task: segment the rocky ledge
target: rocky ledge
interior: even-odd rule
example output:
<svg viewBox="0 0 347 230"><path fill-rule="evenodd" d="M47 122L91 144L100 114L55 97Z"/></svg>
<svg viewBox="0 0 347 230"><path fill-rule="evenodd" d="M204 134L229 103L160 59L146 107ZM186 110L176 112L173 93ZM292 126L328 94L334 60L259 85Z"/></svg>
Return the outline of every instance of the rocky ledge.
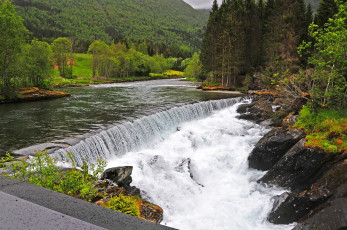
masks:
<svg viewBox="0 0 347 230"><path fill-rule="evenodd" d="M141 197L141 190L134 186L131 186L132 178L131 176L133 168L132 166L125 166L123 167L118 167L110 168L104 171L99 181L96 181L95 187L101 192L105 194L105 196L95 201L96 204L102 206L112 198L115 196L121 196L119 195L127 196L136 197L136 204L139 208L140 212L140 218L156 223L160 223L163 219L163 209L157 205L151 203Z"/></svg>
<svg viewBox="0 0 347 230"><path fill-rule="evenodd" d="M281 186L291 191L278 196L273 197L273 207L268 216L269 221L276 224L286 224L298 222L294 230L331 229L346 229L347 225L347 154L341 153L332 154L324 151L318 148L313 148L306 146L305 135L300 131L293 128L298 117L297 113L305 103L305 99L300 98L288 103L283 103L283 100L275 95L269 94L257 95L251 104L243 105L238 108L238 112L241 113L240 118L254 121L258 123L265 123L275 127L258 142L248 158L250 167L267 172L258 182L262 183L266 186Z"/></svg>
<svg viewBox="0 0 347 230"><path fill-rule="evenodd" d="M0 100L0 104L13 103L18 102L33 101L49 99L53 99L71 96L70 94L63 92L55 91L40 89L36 87L33 87L29 88L23 88L19 89L19 92L18 97L11 99L4 99Z"/></svg>

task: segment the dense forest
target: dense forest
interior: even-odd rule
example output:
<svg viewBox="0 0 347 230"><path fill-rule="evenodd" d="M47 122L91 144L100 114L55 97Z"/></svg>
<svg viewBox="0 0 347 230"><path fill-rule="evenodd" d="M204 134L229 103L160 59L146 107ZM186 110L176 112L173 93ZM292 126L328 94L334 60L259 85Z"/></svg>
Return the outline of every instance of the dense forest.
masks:
<svg viewBox="0 0 347 230"><path fill-rule="evenodd" d="M124 81L126 77L129 80L142 79L177 76L181 76L183 69L188 68L194 60L190 60L191 51L176 53L179 58L174 57L173 53L166 53L161 50L155 50L154 42L146 41L132 41L128 39L115 42L107 42L100 40L94 40L88 46L85 54L75 52L76 45L73 38L63 37L59 37L50 42L39 40L37 38L31 39L30 33L23 23L23 19L18 15L13 4L9 1L4 1L0 5L0 97L9 98L14 98L18 97L18 88L31 87L50 88L55 85L86 84L105 81ZM187 77L190 77L188 70ZM178 71L168 71L170 70L180 70ZM114 78L123 78L121 80Z"/></svg>
<svg viewBox="0 0 347 230"><path fill-rule="evenodd" d="M291 1L279 0L258 1L257 3L253 0L225 0L220 7L214 0L203 43L200 57L204 72L210 79L210 84L220 84L225 87L239 88L243 87L255 89L274 88L278 87L290 94L295 94L312 91L316 103L327 104L333 107L345 106L346 98L346 15L345 8L347 3L342 3L342 1L326 0L321 1L317 10L317 14L313 17L311 6L305 4L304 0L295 0ZM309 69L313 71L305 71Z"/></svg>
<svg viewBox="0 0 347 230"><path fill-rule="evenodd" d="M162 0L158 1L148 0L135 0L131 1L125 0L67 0L63 1L57 0L13 0L12 2L16 7L17 12L24 20L25 27L31 32L34 38L43 39L50 42L59 37L72 37L74 41L75 52L85 52L90 44L95 40L102 40L106 42L119 41L123 39L129 39L134 41L145 40L153 42L156 49L160 49L164 52L163 45L167 47L172 47L172 52L180 49L192 51L197 51L200 47L202 37L208 16L208 13L195 10L190 6L181 0Z"/></svg>

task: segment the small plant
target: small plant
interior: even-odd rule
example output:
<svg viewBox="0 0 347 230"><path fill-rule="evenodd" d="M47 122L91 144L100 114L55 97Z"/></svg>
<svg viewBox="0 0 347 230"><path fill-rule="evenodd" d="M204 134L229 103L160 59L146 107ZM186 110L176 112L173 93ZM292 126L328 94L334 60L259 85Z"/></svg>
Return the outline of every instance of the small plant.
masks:
<svg viewBox="0 0 347 230"><path fill-rule="evenodd" d="M0 166L11 171L11 173L4 175L13 178L26 181L27 182L69 195L74 196L89 201L100 195L94 187L93 183L98 174L103 171L107 163L101 159L98 160L96 164L88 165L86 161L81 168L82 170L77 169L73 160L74 158L72 154L67 155L73 168L62 172L56 164L57 160L50 157L47 152L36 152L35 156L29 160L25 159L21 159L20 161L12 161L13 157L8 154L4 157L0 158Z"/></svg>
<svg viewBox="0 0 347 230"><path fill-rule="evenodd" d="M137 217L140 217L140 210L138 205L137 204L137 199L133 197L128 197L121 195L114 197L103 205L104 206L111 209L130 215Z"/></svg>

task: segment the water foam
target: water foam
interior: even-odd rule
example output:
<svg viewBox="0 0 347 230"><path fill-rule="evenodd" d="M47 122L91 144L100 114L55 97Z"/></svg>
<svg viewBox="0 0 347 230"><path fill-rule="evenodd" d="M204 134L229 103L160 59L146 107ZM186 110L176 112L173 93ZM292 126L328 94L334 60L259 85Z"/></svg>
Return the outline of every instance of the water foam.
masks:
<svg viewBox="0 0 347 230"><path fill-rule="evenodd" d="M238 230L257 229L261 230L276 229L290 229L294 226L288 225L281 226L271 224L266 221L266 216L272 206L271 197L282 193L281 189L271 189L263 187L255 182L263 175L261 171L248 169L247 157L256 143L269 129L247 121L237 119L236 104L213 114L207 118L184 123L177 132L173 133L154 146L137 151L132 151L122 155L115 156L109 160L108 167L130 165L134 166L132 184L142 189L144 197L164 208L164 219L163 224L184 230Z"/></svg>
<svg viewBox="0 0 347 230"><path fill-rule="evenodd" d="M179 126L185 122L191 121L209 116L214 112L230 106L247 99L237 98L230 99L226 99L203 102L177 107L135 120L134 122L128 122L124 124L119 124L90 137L73 146L56 151L52 156L62 161L66 160L67 153L73 153L77 165L81 166L86 158L91 163L95 163L100 157L106 160L111 157L124 154L128 152L151 146L156 143L164 140L167 136L176 131Z"/></svg>

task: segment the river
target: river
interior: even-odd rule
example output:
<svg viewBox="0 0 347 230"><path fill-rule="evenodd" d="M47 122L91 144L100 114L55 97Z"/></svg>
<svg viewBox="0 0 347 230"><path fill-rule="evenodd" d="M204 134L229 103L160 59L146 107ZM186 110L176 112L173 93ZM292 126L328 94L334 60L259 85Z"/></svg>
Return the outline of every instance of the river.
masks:
<svg viewBox="0 0 347 230"><path fill-rule="evenodd" d="M186 82L174 79L169 80L161 80L126 83L103 85L98 85L87 87L61 89L65 92L72 93L72 97L53 100L47 100L23 103L7 104L0 105L0 152L11 151L36 144L64 138L71 137L91 131L99 129L111 124L127 120L131 120L176 106L195 102L232 97L232 95L226 94L202 92L196 89L196 84Z"/></svg>
<svg viewBox="0 0 347 230"><path fill-rule="evenodd" d="M195 89L195 85L177 80L161 80L157 81L102 85L80 88L64 89L74 95L70 98L21 104L0 105L1 123L0 133L2 149L14 149L42 142L65 138L99 129L100 131L74 146L56 151L53 155L63 160L66 153L71 151L75 156L77 163L81 165L84 159L94 163L99 157L103 157L108 163L107 167L124 166L129 165L133 166L133 185L141 188L143 197L163 208L164 212L163 224L182 230L244 230L291 229L293 225L273 225L266 221L266 217L272 206L272 197L283 192L282 188L267 188L255 182L265 173L248 168L247 157L256 143L270 128L237 118L236 108L243 103L250 103L250 99L242 98L227 94L203 92Z"/></svg>

